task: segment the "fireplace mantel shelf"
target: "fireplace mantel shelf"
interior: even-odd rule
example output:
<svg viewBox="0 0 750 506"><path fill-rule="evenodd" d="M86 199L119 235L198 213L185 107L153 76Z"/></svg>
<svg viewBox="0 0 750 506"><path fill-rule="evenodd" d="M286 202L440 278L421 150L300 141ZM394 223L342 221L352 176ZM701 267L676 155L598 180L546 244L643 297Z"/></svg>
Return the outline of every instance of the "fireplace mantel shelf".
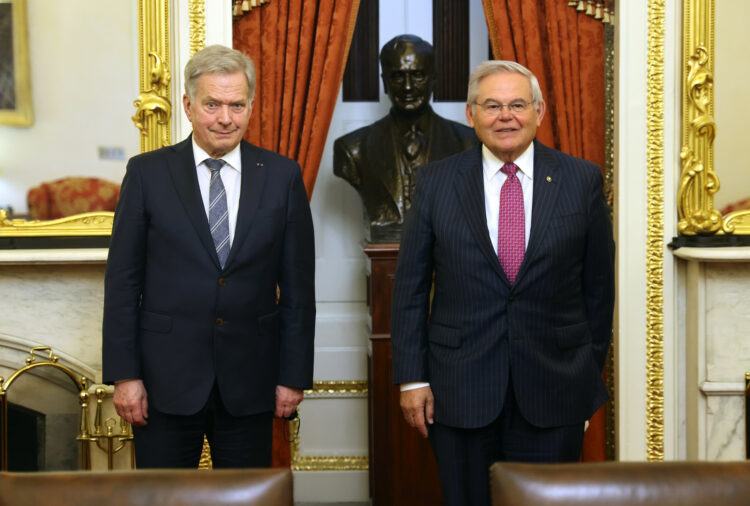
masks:
<svg viewBox="0 0 750 506"><path fill-rule="evenodd" d="M0 250L0 265L23 265L46 264L105 264L108 252L108 248L81 248L79 249L52 249Z"/></svg>

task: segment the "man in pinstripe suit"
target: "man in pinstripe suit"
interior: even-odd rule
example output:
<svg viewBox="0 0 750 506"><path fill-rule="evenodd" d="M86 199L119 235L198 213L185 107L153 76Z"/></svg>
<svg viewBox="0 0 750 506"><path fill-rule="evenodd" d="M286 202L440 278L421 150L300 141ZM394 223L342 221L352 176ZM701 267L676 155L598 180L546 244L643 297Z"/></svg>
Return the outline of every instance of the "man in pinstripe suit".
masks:
<svg viewBox="0 0 750 506"><path fill-rule="evenodd" d="M466 114L483 145L421 168L414 201L405 223L395 280L392 313L393 370L395 383L401 385L401 406L408 423L430 438L437 460L446 501L450 505L489 505L488 467L493 461L559 462L579 460L585 421L608 399L601 376L610 339L614 299L614 246L609 212L602 193L602 178L599 166L546 147L533 138L546 110L536 77L516 62L489 61L476 68L470 77Z"/></svg>

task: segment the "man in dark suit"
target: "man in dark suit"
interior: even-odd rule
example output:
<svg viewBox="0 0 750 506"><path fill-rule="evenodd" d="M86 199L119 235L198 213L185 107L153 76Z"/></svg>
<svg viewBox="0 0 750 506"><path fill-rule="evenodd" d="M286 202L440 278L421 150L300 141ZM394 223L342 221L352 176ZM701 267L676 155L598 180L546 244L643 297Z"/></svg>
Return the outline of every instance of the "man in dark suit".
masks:
<svg viewBox="0 0 750 506"><path fill-rule="evenodd" d="M193 126L192 136L178 144L136 156L129 161L115 217L106 272L103 330L103 380L115 383L114 402L118 414L134 426L137 467L197 467L205 433L211 446L213 467L268 467L271 459L272 417L290 417L312 382L315 309L313 224L298 163L241 140L249 122L255 83L253 62L239 51L211 45L195 54L185 68L184 110Z"/></svg>
<svg viewBox="0 0 750 506"><path fill-rule="evenodd" d="M399 35L385 44L380 53L384 88L392 104L389 114L376 122L339 137L334 143L334 173L348 182L357 190L362 198L369 225L369 239L373 242L395 242L399 240L405 212L410 207L418 168L432 160L438 160L469 148L477 143L474 131L464 125L441 117L432 110L430 103L435 81L433 48L429 43L413 35Z"/></svg>
<svg viewBox="0 0 750 506"><path fill-rule="evenodd" d="M547 147L533 139L546 109L536 77L516 62L492 61L479 65L470 78L466 115L483 145L421 168L413 207L407 215L395 279L392 313L393 381L401 386L401 405L407 422L429 438L435 452L447 505L489 505L488 466L494 461L558 462L579 460L585 421L608 399L601 377L610 340L614 295L614 245L608 209L602 193L602 176L598 166Z"/></svg>

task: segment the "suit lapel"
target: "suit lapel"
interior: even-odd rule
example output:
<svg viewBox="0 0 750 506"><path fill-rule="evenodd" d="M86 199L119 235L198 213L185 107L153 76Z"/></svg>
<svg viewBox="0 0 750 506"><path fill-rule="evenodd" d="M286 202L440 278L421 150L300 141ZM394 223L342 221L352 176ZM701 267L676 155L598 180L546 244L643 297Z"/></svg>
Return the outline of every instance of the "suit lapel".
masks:
<svg viewBox="0 0 750 506"><path fill-rule="evenodd" d="M192 146L192 133L186 140L173 146L174 154L168 158L169 170L180 200L202 244L209 253L216 266L221 267L212 238L210 234L209 226L198 183Z"/></svg>
<svg viewBox="0 0 750 506"><path fill-rule="evenodd" d="M521 279L539 248L551 219L555 204L560 188L559 174L557 174L557 164L554 158L552 150L535 140L534 145L534 171L532 217L531 230L527 249L517 277L517 281Z"/></svg>
<svg viewBox="0 0 750 506"><path fill-rule="evenodd" d="M249 232L250 227L260 202L267 172L270 168L265 167L261 151L249 143L243 140L241 144L241 158L242 162L240 196L234 238L227 261L226 268L230 267Z"/></svg>
<svg viewBox="0 0 750 506"><path fill-rule="evenodd" d="M457 170L456 185L458 200L467 220L469 227L477 242L480 250L492 267L503 280L508 283L507 277L500 266L496 253L493 249L488 233L485 205L481 148L481 144L468 151L459 160L460 165Z"/></svg>
<svg viewBox="0 0 750 506"><path fill-rule="evenodd" d="M400 216L400 203L398 198L401 193L402 178L400 174L399 165L394 149L382 149L383 138L389 142L394 136L394 125L393 121L389 115L373 124L372 129L365 141L367 144L365 151L369 156L377 156L381 161L375 165L386 168L381 171L376 171L376 175L390 196L392 205Z"/></svg>

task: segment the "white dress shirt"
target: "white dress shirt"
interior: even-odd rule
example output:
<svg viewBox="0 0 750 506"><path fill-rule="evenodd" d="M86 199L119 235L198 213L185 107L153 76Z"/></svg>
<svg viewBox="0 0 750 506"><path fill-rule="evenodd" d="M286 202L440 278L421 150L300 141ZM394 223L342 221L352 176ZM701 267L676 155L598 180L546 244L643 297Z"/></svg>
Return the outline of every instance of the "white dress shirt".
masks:
<svg viewBox="0 0 750 506"><path fill-rule="evenodd" d="M485 206L488 230L494 251L498 252L499 205L500 191L508 176L500 170L505 164L495 156L484 144L482 150L484 185ZM522 186L524 205L525 227L525 246L528 246L531 224L531 216L533 197L533 184L534 152L533 143L513 162L519 169L516 174Z"/></svg>
<svg viewBox="0 0 750 506"><path fill-rule="evenodd" d="M495 252L498 250L499 204L500 190L508 176L500 170L504 164L483 144L482 153L484 192L484 197L488 232ZM533 184L534 150L532 142L527 149L513 162L517 165L519 169L516 174L522 186L524 205L525 229L525 245L528 246L531 224L531 216L533 196ZM405 391L429 386L429 382L413 382L401 384L400 391Z"/></svg>
<svg viewBox="0 0 750 506"><path fill-rule="evenodd" d="M226 163L219 173L226 192L227 202L230 247L233 242L236 226L241 184L241 163L240 144L222 158ZM211 157L193 140L193 152L196 163L197 179L207 218L209 214L209 195L211 171L203 161Z"/></svg>

